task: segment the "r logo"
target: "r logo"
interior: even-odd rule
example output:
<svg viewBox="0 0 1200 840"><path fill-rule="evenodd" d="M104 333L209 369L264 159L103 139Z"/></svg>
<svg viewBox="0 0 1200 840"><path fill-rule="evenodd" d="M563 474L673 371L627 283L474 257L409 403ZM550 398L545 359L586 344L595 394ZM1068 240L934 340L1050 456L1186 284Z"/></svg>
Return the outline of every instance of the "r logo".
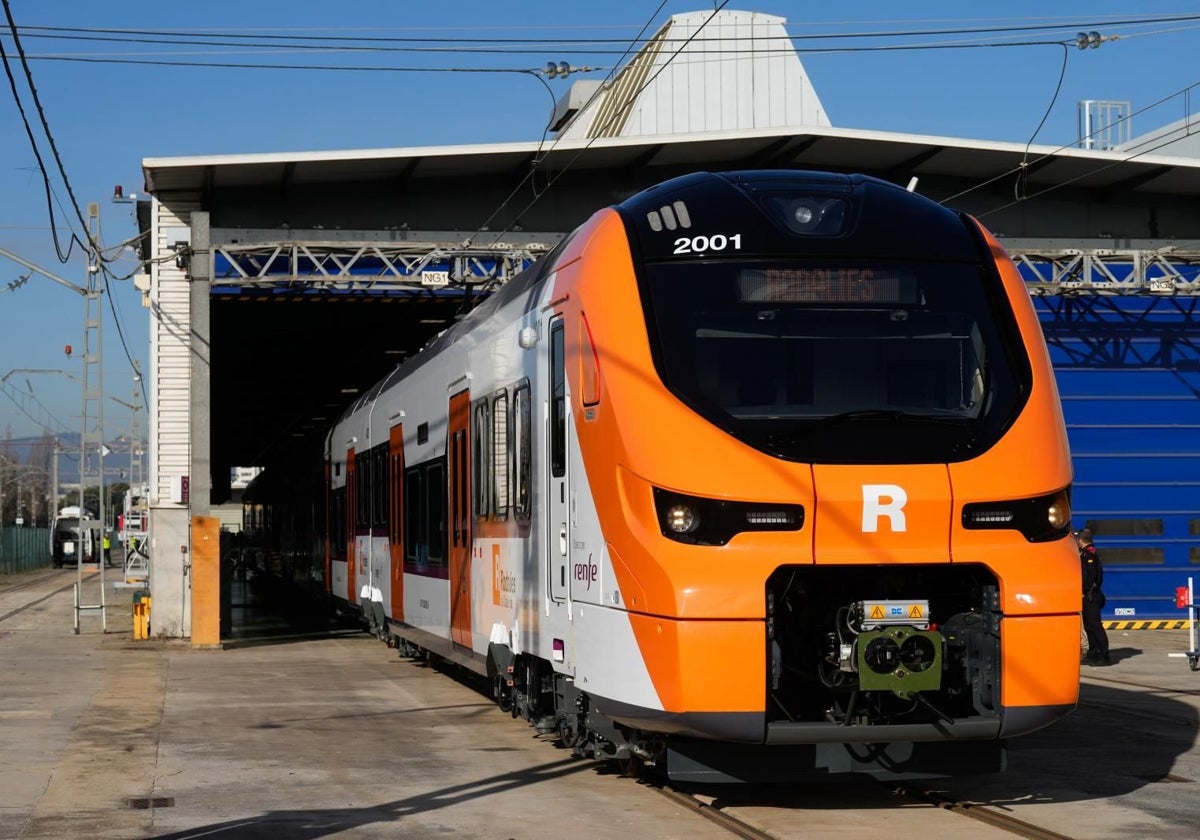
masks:
<svg viewBox="0 0 1200 840"><path fill-rule="evenodd" d="M878 531L878 525L880 517L887 517L892 533L903 532L907 529L903 508L907 501L907 493L901 486L886 484L863 485L862 532L867 533L874 533Z"/></svg>

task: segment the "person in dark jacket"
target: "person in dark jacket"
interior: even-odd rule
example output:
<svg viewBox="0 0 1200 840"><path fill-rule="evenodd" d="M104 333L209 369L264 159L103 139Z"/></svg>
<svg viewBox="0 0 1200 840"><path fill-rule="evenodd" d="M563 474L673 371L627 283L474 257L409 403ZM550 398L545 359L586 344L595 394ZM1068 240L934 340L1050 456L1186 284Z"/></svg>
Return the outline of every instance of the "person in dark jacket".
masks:
<svg viewBox="0 0 1200 840"><path fill-rule="evenodd" d="M1108 639L1101 620L1101 610L1106 600L1102 590L1103 576L1103 568L1100 556L1094 544L1091 530L1085 528L1075 533L1076 542L1079 550L1082 570L1082 611L1083 625L1087 636L1089 650L1087 656L1083 660L1085 664L1102 666L1111 665Z"/></svg>

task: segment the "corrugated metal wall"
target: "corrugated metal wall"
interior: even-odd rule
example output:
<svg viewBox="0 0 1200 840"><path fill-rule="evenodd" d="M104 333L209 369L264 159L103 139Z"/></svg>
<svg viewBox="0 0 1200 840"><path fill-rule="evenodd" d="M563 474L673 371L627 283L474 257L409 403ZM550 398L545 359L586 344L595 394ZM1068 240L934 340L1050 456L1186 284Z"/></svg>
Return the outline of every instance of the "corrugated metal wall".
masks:
<svg viewBox="0 0 1200 840"><path fill-rule="evenodd" d="M153 379L150 413L150 468L151 506L169 504L171 477L188 475L190 467L190 285L184 270L169 259L152 264L150 353L151 357L150 375ZM172 194L170 207L155 198L153 220L154 256L169 256L175 241L190 241L190 213L201 208L200 196Z"/></svg>
<svg viewBox="0 0 1200 840"><path fill-rule="evenodd" d="M1174 607L1174 590L1192 574L1200 574L1200 394L1200 322L1193 298L1141 296L1103 296L1091 296L1034 298L1053 359L1070 440L1075 473L1073 509L1075 527L1091 527L1105 565L1106 619L1186 618L1186 613Z"/></svg>
<svg viewBox="0 0 1200 840"><path fill-rule="evenodd" d="M608 86L559 133L559 139L650 136L789 126L830 126L829 118L799 58L790 45L783 18L756 12L723 10L691 12L672 16Z"/></svg>

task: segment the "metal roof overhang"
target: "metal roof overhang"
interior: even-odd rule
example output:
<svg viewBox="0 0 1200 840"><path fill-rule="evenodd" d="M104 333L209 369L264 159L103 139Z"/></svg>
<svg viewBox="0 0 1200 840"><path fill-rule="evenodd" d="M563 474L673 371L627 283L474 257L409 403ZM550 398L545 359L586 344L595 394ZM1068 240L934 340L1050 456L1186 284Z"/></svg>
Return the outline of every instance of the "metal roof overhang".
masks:
<svg viewBox="0 0 1200 840"><path fill-rule="evenodd" d="M327 184L392 178L429 179L523 172L537 155L547 154L550 169L600 170L652 166L728 169L779 167L888 172L900 182L912 176L943 177L980 183L1016 172L1025 161L1030 184L1100 190L1120 189L1166 195L1200 194L1200 160L1088 150L834 128L798 127L794 128L609 139L313 152L147 158L143 162L146 189L161 198L170 193L288 184Z"/></svg>
<svg viewBox="0 0 1200 840"><path fill-rule="evenodd" d="M665 177L691 169L800 168L869 171L903 184L915 174L945 194L1015 172L1027 160L1030 186L1069 185L1097 191L1132 190L1151 196L1200 194L1200 161L1065 149L1009 144L837 129L799 128L639 138L584 141L145 159L143 164L147 189L169 204L173 196L208 203L222 193L288 186L319 188L380 180L488 182L493 187L515 185L542 151L550 155L550 170L560 174L568 165L579 174L631 173L622 183L648 182L655 174L640 175L643 168L661 169ZM343 387L365 388L395 363L397 349L417 350L427 337L452 321L461 302L448 300L437 306L364 306L356 299L282 300L264 293L261 300L213 300L213 323L212 451L214 465L288 463L300 447L316 445L330 405L347 401ZM329 336L352 328L356 335L354 364L308 336ZM1007 178L995 190L1012 189ZM397 330L398 317L407 327Z"/></svg>

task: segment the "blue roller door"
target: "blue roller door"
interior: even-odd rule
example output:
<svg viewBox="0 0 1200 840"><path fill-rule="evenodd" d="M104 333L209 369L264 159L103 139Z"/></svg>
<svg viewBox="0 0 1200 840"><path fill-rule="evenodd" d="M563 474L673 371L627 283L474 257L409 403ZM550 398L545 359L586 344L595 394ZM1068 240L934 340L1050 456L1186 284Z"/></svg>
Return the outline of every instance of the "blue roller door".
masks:
<svg viewBox="0 0 1200 840"><path fill-rule="evenodd" d="M1200 313L1192 312L1192 299L1089 295L1072 298L1056 297L1034 298L1051 351L1071 445L1075 477L1072 505L1075 527L1091 527L1106 566L1104 619L1185 618L1187 614L1174 607L1174 590L1193 574L1200 576L1200 352Z"/></svg>

